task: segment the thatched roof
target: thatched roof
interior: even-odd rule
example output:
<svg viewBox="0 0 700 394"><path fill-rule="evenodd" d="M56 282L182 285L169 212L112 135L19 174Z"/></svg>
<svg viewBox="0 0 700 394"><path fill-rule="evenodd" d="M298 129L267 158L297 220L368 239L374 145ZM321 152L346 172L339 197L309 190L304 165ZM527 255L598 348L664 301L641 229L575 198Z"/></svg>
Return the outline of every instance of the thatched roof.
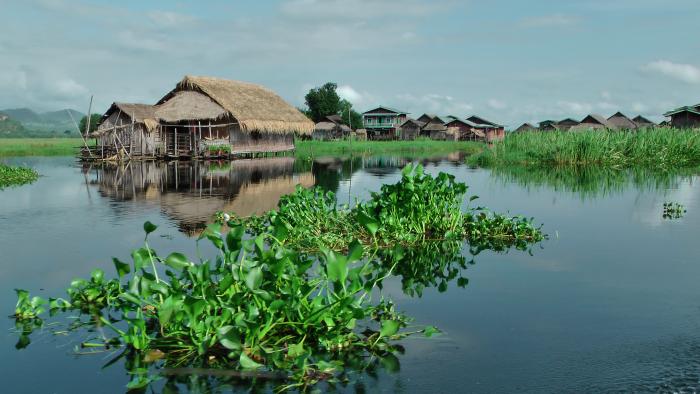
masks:
<svg viewBox="0 0 700 394"><path fill-rule="evenodd" d="M424 131L443 131L447 130L447 126L441 123L431 123L433 122L426 124L423 128Z"/></svg>
<svg viewBox="0 0 700 394"><path fill-rule="evenodd" d="M612 129L616 127L610 123L606 118L601 115L597 114L590 114L581 120L581 125L597 125Z"/></svg>
<svg viewBox="0 0 700 394"><path fill-rule="evenodd" d="M631 120L637 124L637 125L642 127L649 126L654 126L657 124L656 123L641 115L638 115L638 116Z"/></svg>
<svg viewBox="0 0 700 394"><path fill-rule="evenodd" d="M503 125L498 124L485 119L485 118L475 115L473 115L469 117L468 116L467 120L474 123L481 125L486 125L496 127L503 127Z"/></svg>
<svg viewBox="0 0 700 394"><path fill-rule="evenodd" d="M294 107L286 102L279 96L267 88L251 83L211 77L193 76L186 76L177 85L175 89L169 93L157 103L161 105L174 98L178 92L187 91L195 91L205 95L225 110L224 114L235 118L243 131L255 131L271 133L283 133L294 132L304 134L311 134L314 129L314 123ZM208 112L202 116L209 116ZM209 119L205 117L201 119Z"/></svg>
<svg viewBox="0 0 700 394"><path fill-rule="evenodd" d="M415 126L419 128L423 128L421 127L425 126L425 122L420 121L410 118L409 118L401 124L400 127L403 127L409 125L409 124Z"/></svg>
<svg viewBox="0 0 700 394"><path fill-rule="evenodd" d="M618 112L608 118L608 122L620 129L628 129L630 130L635 129L638 127L636 123L622 113Z"/></svg>
<svg viewBox="0 0 700 394"><path fill-rule="evenodd" d="M159 106L155 113L158 118L166 122L177 122L185 120L215 120L227 114L228 112L206 95L195 91L178 91L171 98Z"/></svg>
<svg viewBox="0 0 700 394"><path fill-rule="evenodd" d="M333 131L338 126L334 123L330 122L320 122L315 125L315 130L318 131Z"/></svg>
<svg viewBox="0 0 700 394"><path fill-rule="evenodd" d="M527 131L536 130L537 128L533 125L529 123L526 122L521 125L516 129L515 130L516 132Z"/></svg>
<svg viewBox="0 0 700 394"><path fill-rule="evenodd" d="M158 123L155 114L156 106L148 104L114 102L102 116L98 124L98 127L106 120L115 113L123 115L127 119L136 123L145 125L146 130L151 131L157 127ZM106 130L101 130L91 133L91 136L97 136L106 132Z"/></svg>
<svg viewBox="0 0 700 394"><path fill-rule="evenodd" d="M330 122L338 124L342 123L342 117L339 115L329 115L324 118L329 122Z"/></svg>

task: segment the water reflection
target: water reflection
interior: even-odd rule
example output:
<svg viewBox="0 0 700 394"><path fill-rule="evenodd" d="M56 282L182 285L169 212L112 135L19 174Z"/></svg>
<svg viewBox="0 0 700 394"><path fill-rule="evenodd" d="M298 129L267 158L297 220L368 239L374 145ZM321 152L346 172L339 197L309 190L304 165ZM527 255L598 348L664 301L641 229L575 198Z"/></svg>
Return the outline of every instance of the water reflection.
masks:
<svg viewBox="0 0 700 394"><path fill-rule="evenodd" d="M158 204L166 215L176 221L180 230L191 235L201 232L212 219L212 215L218 211L234 212L241 216L248 216L265 212L276 207L278 201L281 196L293 192L296 185L311 187L315 185L315 177L311 171L295 171L295 160L291 157L242 160L230 162L132 162L121 165L112 165L108 164L83 167L90 183L96 185L101 196L116 201L133 201L145 204ZM115 209L122 209L124 205L115 205Z"/></svg>
<svg viewBox="0 0 700 394"><path fill-rule="evenodd" d="M508 166L492 168L492 174L498 179L505 183L514 183L527 189L544 187L558 192L562 191L574 193L585 199L600 197L622 193L631 186L643 191L652 191L668 189L676 189L683 181L691 179L693 175L698 174L698 169L681 169L671 170L640 168L624 169L607 168L588 166L543 167L535 166Z"/></svg>

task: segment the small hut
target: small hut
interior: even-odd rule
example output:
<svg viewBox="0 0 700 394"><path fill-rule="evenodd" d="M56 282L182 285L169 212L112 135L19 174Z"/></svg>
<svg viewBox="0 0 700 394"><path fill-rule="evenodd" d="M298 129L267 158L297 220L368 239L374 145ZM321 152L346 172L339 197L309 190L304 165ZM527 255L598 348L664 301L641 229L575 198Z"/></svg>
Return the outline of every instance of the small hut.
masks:
<svg viewBox="0 0 700 394"><path fill-rule="evenodd" d="M472 115L465 120L477 124L479 129L484 133L486 137L486 141L490 142L498 140L501 140L505 138L505 126L496 123L488 120L482 117L476 115Z"/></svg>
<svg viewBox="0 0 700 394"><path fill-rule="evenodd" d="M490 126L476 124L468 120L458 119L454 119L445 125L449 129L456 130L456 139L460 140L481 141L486 140L486 134L483 128L490 127Z"/></svg>
<svg viewBox="0 0 700 394"><path fill-rule="evenodd" d="M426 123L413 119L409 118L399 126L399 140L414 140L421 134L421 130Z"/></svg>
<svg viewBox="0 0 700 394"><path fill-rule="evenodd" d="M346 138L351 134L351 128L342 123L342 118L338 115L331 115L325 117L322 121L316 124L314 129L313 136L313 140L338 140Z"/></svg>
<svg viewBox="0 0 700 394"><path fill-rule="evenodd" d="M352 134L355 139L359 141L366 141L367 139L367 130L362 128L360 129L356 129Z"/></svg>
<svg viewBox="0 0 700 394"><path fill-rule="evenodd" d="M670 117L669 125L672 127L681 129L688 128L700 128L700 104L697 105L681 107L668 112L663 115L666 117Z"/></svg>
<svg viewBox="0 0 700 394"><path fill-rule="evenodd" d="M638 127L636 123L621 112L617 112L611 116L607 119L609 123L613 125L616 129L623 130L636 130Z"/></svg>
<svg viewBox="0 0 700 394"><path fill-rule="evenodd" d="M539 130L542 131L558 131L559 129L558 121L552 120L544 120L539 123Z"/></svg>
<svg viewBox="0 0 700 394"><path fill-rule="evenodd" d="M162 139L160 135L153 105L115 102L109 108L102 117L95 131L90 135L96 139L95 153L104 159L136 156L141 157L155 157L163 150Z"/></svg>
<svg viewBox="0 0 700 394"><path fill-rule="evenodd" d="M653 128L657 126L657 124L656 123L641 115L638 115L638 116L632 119L639 129L649 128Z"/></svg>
<svg viewBox="0 0 700 394"><path fill-rule="evenodd" d="M608 122L606 118L600 115L596 114L590 114L581 120L579 125L573 127L569 130L573 131L594 130L614 130L615 126Z"/></svg>
<svg viewBox="0 0 700 394"><path fill-rule="evenodd" d="M250 83L210 77L187 76L159 101L156 115L160 122L161 132L165 142L165 154L170 157L188 157L205 155L209 152L223 152L238 155L281 152L294 150L294 134L311 135L315 125L308 118L269 89Z"/></svg>
<svg viewBox="0 0 700 394"><path fill-rule="evenodd" d="M571 130L570 129L575 126L578 126L580 122L577 121L571 118L567 118L557 122L557 124L558 130L565 131Z"/></svg>
<svg viewBox="0 0 700 394"><path fill-rule="evenodd" d="M537 129L538 128L531 124L526 122L527 123L524 123L514 130L516 132L521 132L536 131Z"/></svg>

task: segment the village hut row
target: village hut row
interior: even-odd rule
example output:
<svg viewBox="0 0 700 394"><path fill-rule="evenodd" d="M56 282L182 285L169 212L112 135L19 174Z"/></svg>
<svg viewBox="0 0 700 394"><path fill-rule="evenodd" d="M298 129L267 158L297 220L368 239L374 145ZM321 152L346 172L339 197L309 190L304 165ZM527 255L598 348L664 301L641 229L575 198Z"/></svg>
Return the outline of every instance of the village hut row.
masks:
<svg viewBox="0 0 700 394"><path fill-rule="evenodd" d="M492 141L502 139L505 135L504 126L475 115L462 118L453 115L441 116L426 113L415 119L409 117L407 112L384 106L381 106L363 113L363 125L369 139L378 140L414 140L420 137L429 138L435 140L451 140L455 141L470 140Z"/></svg>
<svg viewBox="0 0 700 394"><path fill-rule="evenodd" d="M598 114L589 114L579 121L571 118L567 118L562 120L543 120L537 127L529 123L525 123L516 128L514 132L539 131L574 131L603 129L614 130L634 130L659 126L656 123L640 115L634 118L630 118L621 112L618 112L607 118Z"/></svg>
<svg viewBox="0 0 700 394"><path fill-rule="evenodd" d="M306 116L269 89L256 84L210 77L185 76L175 87L154 105L115 102L104 114L95 132L90 135L96 139L96 146L87 152L88 158L97 159L146 158L180 158L246 156L284 152L294 150L294 135L312 135L315 126Z"/></svg>

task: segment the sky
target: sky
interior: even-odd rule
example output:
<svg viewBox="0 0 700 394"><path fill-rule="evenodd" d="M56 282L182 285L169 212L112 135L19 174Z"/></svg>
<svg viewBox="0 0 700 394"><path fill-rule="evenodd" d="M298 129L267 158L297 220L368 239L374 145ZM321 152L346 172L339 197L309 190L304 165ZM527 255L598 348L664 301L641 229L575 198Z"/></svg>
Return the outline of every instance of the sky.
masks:
<svg viewBox="0 0 700 394"><path fill-rule="evenodd" d="M196 1L0 0L0 108L28 107L40 111L74 108L86 113L91 94L95 96L94 112L103 112L113 101L155 103L185 75L208 75L257 83L269 87L295 106L303 107L305 92L328 81L338 83L340 95L351 101L360 112L382 105L403 109L416 118L424 112L465 117L474 113L511 127L545 119L580 118L591 112L608 116L619 110L631 115L642 114L661 121L663 112L679 106L700 103L700 0L429 0L318 0Z"/></svg>

